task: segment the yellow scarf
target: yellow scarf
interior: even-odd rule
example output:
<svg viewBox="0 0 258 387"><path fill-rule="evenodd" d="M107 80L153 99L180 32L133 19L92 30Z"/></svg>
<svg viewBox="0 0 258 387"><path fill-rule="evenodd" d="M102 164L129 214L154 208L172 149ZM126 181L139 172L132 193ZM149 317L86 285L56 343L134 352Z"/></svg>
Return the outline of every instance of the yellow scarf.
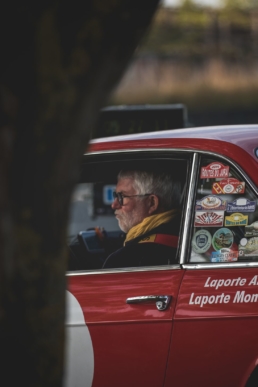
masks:
<svg viewBox="0 0 258 387"><path fill-rule="evenodd" d="M177 209L173 209L173 210L158 214L147 217L140 223L132 227L128 232L125 239L124 244L129 241L139 236L144 234L149 231L159 226L160 224L167 223L178 214L179 211Z"/></svg>

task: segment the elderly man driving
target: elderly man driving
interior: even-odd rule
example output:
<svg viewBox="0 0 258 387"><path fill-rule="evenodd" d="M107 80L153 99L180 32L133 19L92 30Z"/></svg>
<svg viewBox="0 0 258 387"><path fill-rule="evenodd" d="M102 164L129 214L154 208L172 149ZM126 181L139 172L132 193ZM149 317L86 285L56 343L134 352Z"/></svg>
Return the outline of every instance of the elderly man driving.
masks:
<svg viewBox="0 0 258 387"><path fill-rule="evenodd" d="M105 268L132 267L160 265L166 265L175 262L178 242L178 238L180 223L180 183L172 180L170 174L144 171L121 171L118 176L118 181L116 186L116 190L113 194L114 200L111 206L118 221L119 226L126 234L126 238L123 247L111 254L106 260L103 266Z"/></svg>

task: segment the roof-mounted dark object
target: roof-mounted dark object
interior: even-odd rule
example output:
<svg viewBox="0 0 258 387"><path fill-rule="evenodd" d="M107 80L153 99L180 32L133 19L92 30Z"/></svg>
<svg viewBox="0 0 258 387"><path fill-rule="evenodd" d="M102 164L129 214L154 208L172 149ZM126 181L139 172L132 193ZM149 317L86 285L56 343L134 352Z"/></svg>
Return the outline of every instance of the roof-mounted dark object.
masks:
<svg viewBox="0 0 258 387"><path fill-rule="evenodd" d="M184 104L163 104L161 105L122 105L106 107L101 110L96 132L93 137L96 138L105 137L128 134L159 131L169 129L178 129L187 127L187 110Z"/></svg>

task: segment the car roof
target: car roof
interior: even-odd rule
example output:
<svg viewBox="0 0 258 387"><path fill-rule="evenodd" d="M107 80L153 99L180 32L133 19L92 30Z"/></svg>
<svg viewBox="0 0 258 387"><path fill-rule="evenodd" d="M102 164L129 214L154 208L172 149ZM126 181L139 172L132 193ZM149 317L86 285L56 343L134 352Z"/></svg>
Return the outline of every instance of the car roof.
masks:
<svg viewBox="0 0 258 387"><path fill-rule="evenodd" d="M229 126L218 126L196 127L187 128L143 133L108 137L92 140L91 139L91 144L107 142L142 140L162 139L167 138L167 139L180 138L193 138L210 139L228 142L240 146L248 151L248 145L256 143L258 147L258 125L231 125Z"/></svg>
<svg viewBox="0 0 258 387"><path fill-rule="evenodd" d="M91 140L89 145L88 152L109 151L114 151L134 149L148 149L153 148L161 149L165 148L170 149L180 149L202 151L209 152L225 156L235 161L250 175L257 175L257 167L258 159L257 155L258 143L258 125L229 125L225 126L218 126L196 127L135 134L108 137ZM252 178L258 186L258 177Z"/></svg>

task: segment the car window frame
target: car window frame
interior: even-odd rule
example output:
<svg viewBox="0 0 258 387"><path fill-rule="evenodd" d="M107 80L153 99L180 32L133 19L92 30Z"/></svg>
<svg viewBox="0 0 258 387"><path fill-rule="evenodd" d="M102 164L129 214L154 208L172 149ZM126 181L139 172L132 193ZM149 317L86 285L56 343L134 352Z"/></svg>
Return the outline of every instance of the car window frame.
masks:
<svg viewBox="0 0 258 387"><path fill-rule="evenodd" d="M151 148L147 149L143 148L133 149L99 151L90 152L83 155L82 164L86 164L89 162L93 162L95 158L104 160L108 155L116 157L118 155L122 155L125 157L129 155L131 156L139 154L144 158L147 156L152 158L163 159L167 157L168 159L179 158L185 159L189 163L188 166L187 175L185 180L186 192L190 191L189 186L190 182L190 178L192 174L194 153L193 150L173 148ZM67 271L65 275L72 276L81 275L88 274L86 275L105 274L126 272L149 271L172 270L181 270L181 255L183 236L183 228L185 223L189 224L189 219L186 223L186 199L188 196L187 192L184 196L184 201L182 205L182 214L178 250L178 263L170 265L150 266L106 269L86 270L81 270ZM186 248L186 243L184 243L184 248Z"/></svg>
<svg viewBox="0 0 258 387"><path fill-rule="evenodd" d="M187 238L187 233L192 236L192 233L194 221L194 210L197 194L197 184L200 171L200 167L202 158L206 157L215 157L218 161L225 162L236 170L244 181L253 191L258 198L258 188L249 177L245 171L233 160L230 158L220 154L212 152L199 150L201 151L194 151L194 162L192 166L191 176L191 180L193 183L190 187L187 200L188 208L190 217L185 216L187 217L186 225L186 229L184 233L182 243L185 243L185 248L180 258L180 263L183 269L198 270L211 269L246 268L258 267L258 262L248 262L212 263L194 263L189 262L191 251L191 238Z"/></svg>

